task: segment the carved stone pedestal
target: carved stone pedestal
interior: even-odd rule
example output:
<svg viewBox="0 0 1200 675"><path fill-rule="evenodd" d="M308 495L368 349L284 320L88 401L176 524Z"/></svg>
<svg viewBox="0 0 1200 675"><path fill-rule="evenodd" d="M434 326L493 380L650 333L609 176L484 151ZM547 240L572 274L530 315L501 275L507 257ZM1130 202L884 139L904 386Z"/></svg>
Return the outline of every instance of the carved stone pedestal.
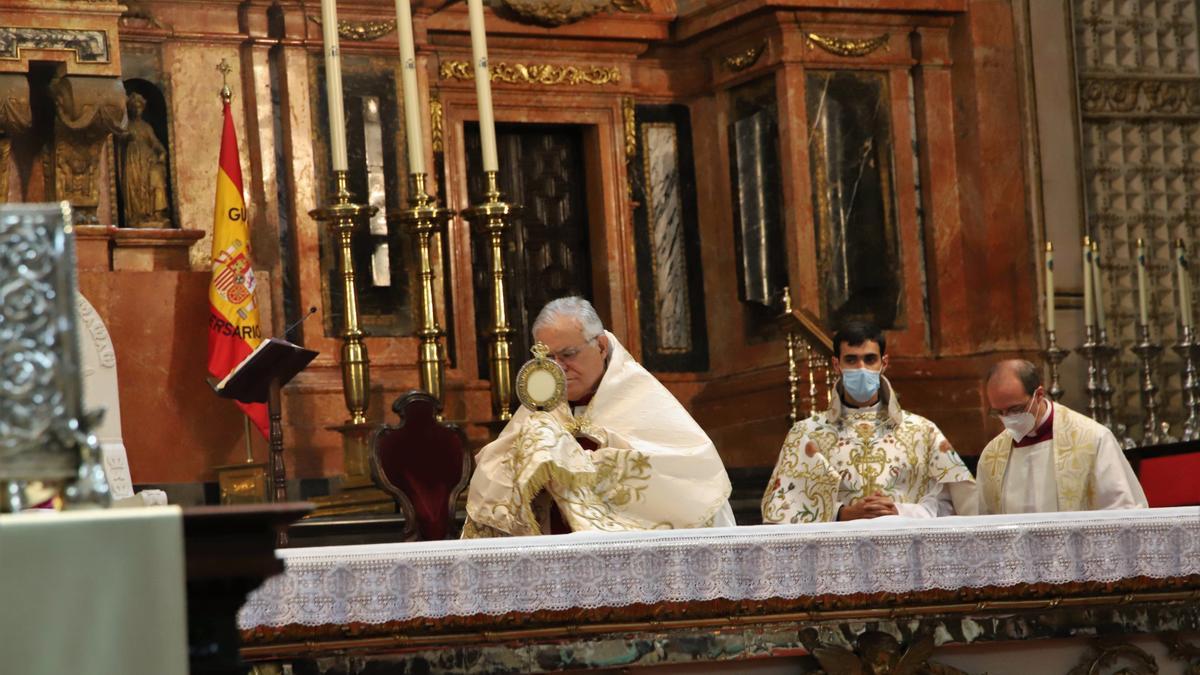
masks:
<svg viewBox="0 0 1200 675"><path fill-rule="evenodd" d="M84 226L76 226L77 253L80 269L106 271L186 271L190 269L189 253L190 247L205 236L203 231L172 228L121 228L110 225Z"/></svg>

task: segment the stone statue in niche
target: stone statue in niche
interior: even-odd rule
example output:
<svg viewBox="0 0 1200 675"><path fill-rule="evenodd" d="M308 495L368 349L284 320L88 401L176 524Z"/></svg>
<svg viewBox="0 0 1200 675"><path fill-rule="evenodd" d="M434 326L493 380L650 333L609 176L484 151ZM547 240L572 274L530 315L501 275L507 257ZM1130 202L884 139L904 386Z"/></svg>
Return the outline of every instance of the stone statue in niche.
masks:
<svg viewBox="0 0 1200 675"><path fill-rule="evenodd" d="M122 195L124 203L124 223L127 227L146 228L162 228L171 226L167 188L167 151L158 138L153 128L144 118L146 100L140 93L134 92L128 95L129 124L127 133L122 144L120 168Z"/></svg>

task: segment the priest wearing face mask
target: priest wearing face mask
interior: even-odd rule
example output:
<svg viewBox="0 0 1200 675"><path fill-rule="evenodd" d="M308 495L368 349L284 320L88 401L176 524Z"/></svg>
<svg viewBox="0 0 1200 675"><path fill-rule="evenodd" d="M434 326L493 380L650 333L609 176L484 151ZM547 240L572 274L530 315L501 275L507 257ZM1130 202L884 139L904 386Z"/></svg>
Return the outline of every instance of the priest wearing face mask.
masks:
<svg viewBox="0 0 1200 675"><path fill-rule="evenodd" d="M888 364L885 335L875 325L857 321L846 324L834 337L833 369L841 376L830 409L795 424L785 440L761 506L765 523L793 523L872 518L890 515L924 518L974 511L975 485L969 470L934 423L902 409L897 396L883 374Z"/></svg>
<svg viewBox="0 0 1200 675"><path fill-rule="evenodd" d="M980 491L980 513L991 514L1072 511L1147 507L1147 499L1113 432L1090 418L1051 400L1042 386L1039 370L1033 363L1023 360L1007 360L995 364L987 374L986 391L991 415L1000 419L1005 428L981 453L977 474Z"/></svg>

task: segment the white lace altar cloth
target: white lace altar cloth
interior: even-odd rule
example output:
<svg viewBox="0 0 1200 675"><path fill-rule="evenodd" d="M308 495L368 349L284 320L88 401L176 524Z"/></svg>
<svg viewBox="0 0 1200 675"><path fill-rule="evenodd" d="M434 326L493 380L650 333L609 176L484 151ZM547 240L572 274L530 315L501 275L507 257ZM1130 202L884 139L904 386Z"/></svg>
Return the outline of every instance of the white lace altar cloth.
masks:
<svg viewBox="0 0 1200 675"><path fill-rule="evenodd" d="M483 614L608 607L677 601L792 599L811 596L1008 586L1023 583L1105 582L1140 576L1166 578L1200 574L1200 506L1167 509L943 518L920 521L891 517L855 522L605 534L583 533L555 536L287 549L277 551L287 570L253 592L239 614L239 628L365 624Z"/></svg>

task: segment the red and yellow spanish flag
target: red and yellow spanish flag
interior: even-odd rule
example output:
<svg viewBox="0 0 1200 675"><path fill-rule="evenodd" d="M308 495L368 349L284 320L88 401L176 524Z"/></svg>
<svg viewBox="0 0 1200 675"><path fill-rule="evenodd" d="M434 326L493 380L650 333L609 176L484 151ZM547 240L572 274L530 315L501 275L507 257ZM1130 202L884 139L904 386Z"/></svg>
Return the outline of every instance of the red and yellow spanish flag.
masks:
<svg viewBox="0 0 1200 675"><path fill-rule="evenodd" d="M209 292L210 308L208 351L208 370L212 376L221 379L246 358L262 340L255 290L255 277L251 264L251 252L238 149L230 105L227 100L224 104L224 121L217 179L212 246L212 280ZM269 437L268 415L266 404L237 404L265 437Z"/></svg>

